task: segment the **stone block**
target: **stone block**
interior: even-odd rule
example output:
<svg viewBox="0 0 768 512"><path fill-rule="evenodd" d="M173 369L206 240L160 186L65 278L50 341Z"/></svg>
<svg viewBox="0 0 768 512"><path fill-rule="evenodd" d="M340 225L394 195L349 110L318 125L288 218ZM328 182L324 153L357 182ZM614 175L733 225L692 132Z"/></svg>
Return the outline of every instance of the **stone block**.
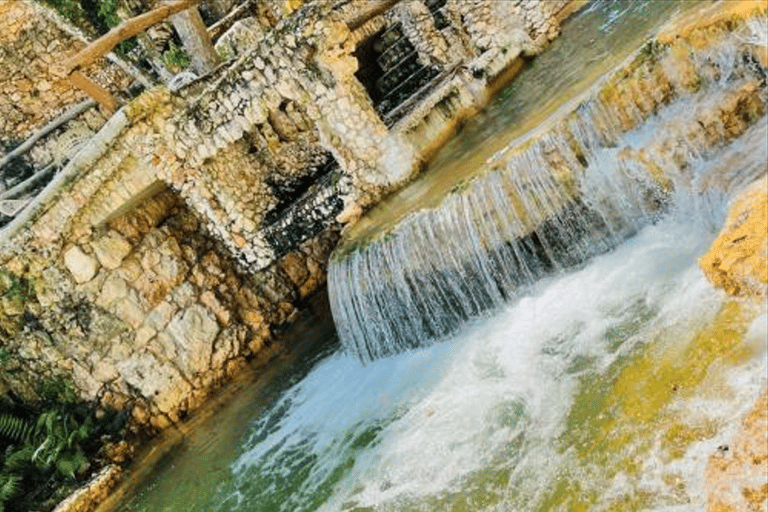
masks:
<svg viewBox="0 0 768 512"><path fill-rule="evenodd" d="M113 274L108 276L103 285L99 296L96 301L97 305L105 309L109 309L110 306L127 295L128 291L127 282L117 275Z"/></svg>
<svg viewBox="0 0 768 512"><path fill-rule="evenodd" d="M70 272L77 283L80 284L90 281L95 275L98 269L98 262L92 257L84 253L80 247L73 246L64 253L64 261L67 268Z"/></svg>
<svg viewBox="0 0 768 512"><path fill-rule="evenodd" d="M124 259L131 251L131 244L116 232L110 232L92 244L94 251L101 265L110 270L118 268Z"/></svg>
<svg viewBox="0 0 768 512"><path fill-rule="evenodd" d="M113 309L116 316L125 322L133 328L136 329L143 323L146 317L146 313L140 305L138 299L134 292L119 300L113 305Z"/></svg>
<svg viewBox="0 0 768 512"><path fill-rule="evenodd" d="M195 304L178 313L171 321L168 326L167 331L173 339L176 346L178 355L175 361L178 367L189 377L197 373L206 371L210 362L213 349L213 342L219 332L219 327L213 315L203 306Z"/></svg>
<svg viewBox="0 0 768 512"><path fill-rule="evenodd" d="M161 302L148 314L146 321L146 325L157 331L163 330L172 317L174 310L173 306L168 302Z"/></svg>
<svg viewBox="0 0 768 512"><path fill-rule="evenodd" d="M139 391L145 398L153 402L161 412L166 414L177 408L186 398L193 389L179 372L169 362L162 362L151 353L134 354L127 360L118 364L118 368L124 380Z"/></svg>

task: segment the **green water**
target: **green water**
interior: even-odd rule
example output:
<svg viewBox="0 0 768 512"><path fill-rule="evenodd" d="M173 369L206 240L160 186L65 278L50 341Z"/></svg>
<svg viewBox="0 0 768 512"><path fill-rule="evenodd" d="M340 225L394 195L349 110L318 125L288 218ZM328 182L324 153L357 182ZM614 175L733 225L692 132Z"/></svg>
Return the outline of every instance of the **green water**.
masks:
<svg viewBox="0 0 768 512"><path fill-rule="evenodd" d="M385 232L414 210L435 206L456 183L488 170L486 163L496 152L528 137L545 125L548 118L581 98L593 83L621 63L663 25L705 3L697 0L675 1L597 1L565 24L559 37L540 55L530 62L522 72L490 102L486 109L468 122L458 135L443 147L424 174L411 184L377 205L349 230L345 239L359 243Z"/></svg>

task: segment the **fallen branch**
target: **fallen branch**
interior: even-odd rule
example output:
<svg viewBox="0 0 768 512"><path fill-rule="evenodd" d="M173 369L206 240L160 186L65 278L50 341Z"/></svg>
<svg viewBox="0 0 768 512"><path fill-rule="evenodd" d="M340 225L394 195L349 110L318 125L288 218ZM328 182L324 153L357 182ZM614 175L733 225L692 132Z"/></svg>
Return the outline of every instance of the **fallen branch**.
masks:
<svg viewBox="0 0 768 512"><path fill-rule="evenodd" d="M53 171L55 172L55 168L61 164L58 162L54 161L25 180L19 183L13 187L0 193L0 201L10 199L18 199L20 195L22 195L31 190L49 174Z"/></svg>
<svg viewBox="0 0 768 512"><path fill-rule="evenodd" d="M94 164L99 158L105 154L114 141L130 123L128 118L123 109L120 109L104 124L97 134L93 136L28 205L22 209L10 223L0 229L0 249L8 245L26 224L46 210L64 189L75 180L80 172Z"/></svg>
<svg viewBox="0 0 768 512"><path fill-rule="evenodd" d="M88 99L74 106L33 134L25 141L0 159L0 169L13 159L24 154L32 148L37 141L51 132L63 124L77 117L82 113L96 105L97 101L93 99Z"/></svg>

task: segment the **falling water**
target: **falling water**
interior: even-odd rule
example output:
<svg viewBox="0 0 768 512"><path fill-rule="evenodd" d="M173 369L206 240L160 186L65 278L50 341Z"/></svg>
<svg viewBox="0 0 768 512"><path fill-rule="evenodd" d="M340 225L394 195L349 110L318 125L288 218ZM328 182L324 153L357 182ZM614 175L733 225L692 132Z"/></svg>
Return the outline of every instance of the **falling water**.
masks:
<svg viewBox="0 0 768 512"><path fill-rule="evenodd" d="M683 62L654 54L660 50L650 43L634 55L618 71L593 86L579 101L568 104L535 130L509 142L485 160L474 174L455 184L435 207L415 208L394 225L347 238L332 258L328 280L333 314L344 348L366 362L425 345L453 334L469 319L496 309L528 292L531 285L546 275L557 274L610 249L661 215L674 190L713 178L690 174L691 165L736 137L761 116L766 99L765 70L748 59L739 44L744 35L732 35L712 44L705 54L686 57ZM644 66L643 72L617 92L611 80ZM741 119L742 125L734 133L729 116ZM752 112L745 112L738 102L751 103ZM691 67L683 77L678 70L686 66ZM735 101L733 91L744 92ZM752 26L750 36L759 37ZM745 178L755 178L756 169Z"/></svg>
<svg viewBox="0 0 768 512"><path fill-rule="evenodd" d="M406 191L382 206L389 218L354 229L331 266L332 305L344 347L328 332L321 334L319 355L297 362L263 392L241 392L238 407L223 408L208 424L185 437L120 508L120 512L495 512L569 510L686 512L707 507L706 466L717 447L732 440L741 419L766 387L768 340L766 306L730 298L707 283L695 261L711 244L732 194L768 170L765 69L745 57L743 44L766 44L765 19L711 46L706 55L683 56L697 73L686 75L663 57L637 74L669 87L633 86L635 92L614 88L612 74L583 95L547 112L552 120L525 136L519 131L497 144L456 182L455 167L447 167L451 179L424 185L431 199ZM595 7L601 27L617 27L634 8L643 20L652 2L604 2ZM488 124L500 124L493 110L477 130L481 143ZM447 157L463 166L475 156ZM450 193L432 197L448 180ZM653 56L653 46L640 53Z"/></svg>

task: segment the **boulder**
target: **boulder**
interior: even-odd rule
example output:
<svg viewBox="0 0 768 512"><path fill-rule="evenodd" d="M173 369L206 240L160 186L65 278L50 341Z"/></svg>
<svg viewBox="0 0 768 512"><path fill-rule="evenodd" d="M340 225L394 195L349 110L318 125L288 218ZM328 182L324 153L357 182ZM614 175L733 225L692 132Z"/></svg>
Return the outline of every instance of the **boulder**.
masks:
<svg viewBox="0 0 768 512"><path fill-rule="evenodd" d="M731 208L724 227L706 255L700 259L699 265L711 282L731 295L748 296L761 300L766 297L766 287L768 280L768 175L754 183L738 197Z"/></svg>
<svg viewBox="0 0 768 512"><path fill-rule="evenodd" d="M70 272L77 283L80 284L90 281L95 275L98 269L98 263L94 258L84 253L80 247L73 246L64 253L64 261L65 265Z"/></svg>

